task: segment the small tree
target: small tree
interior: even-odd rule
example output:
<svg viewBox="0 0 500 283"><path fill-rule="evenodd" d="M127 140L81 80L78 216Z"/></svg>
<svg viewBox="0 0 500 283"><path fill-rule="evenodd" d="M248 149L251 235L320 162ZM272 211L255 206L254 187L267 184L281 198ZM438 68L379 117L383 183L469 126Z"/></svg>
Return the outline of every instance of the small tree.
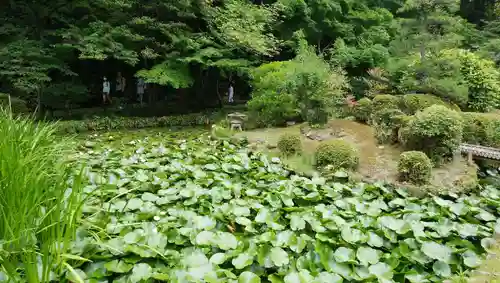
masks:
<svg viewBox="0 0 500 283"><path fill-rule="evenodd" d="M343 70L333 68L321 57L315 54L314 50L302 41L301 41L297 57L290 61L274 62L262 65L254 70L252 75L254 89L252 97L248 104L250 110L272 124L280 124L297 114L304 120L316 124L325 123L336 106L344 103L344 94L348 84Z"/></svg>

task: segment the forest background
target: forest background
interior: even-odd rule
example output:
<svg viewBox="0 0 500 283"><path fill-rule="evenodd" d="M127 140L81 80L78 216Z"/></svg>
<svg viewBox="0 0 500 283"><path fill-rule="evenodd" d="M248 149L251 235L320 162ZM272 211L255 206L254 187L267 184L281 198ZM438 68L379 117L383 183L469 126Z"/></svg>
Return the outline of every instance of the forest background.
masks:
<svg viewBox="0 0 500 283"><path fill-rule="evenodd" d="M248 105L256 109L270 97L258 94L259 90L266 90L266 83L279 82L283 77L269 75L270 82L263 81L263 72L269 74L281 68L306 69L307 77L320 78L327 73L335 74L332 84L347 90L358 98L383 93L425 93L435 95L468 109L484 111L500 106L500 4L492 0L186 0L9 0L0 5L0 92L28 101L32 109L47 110L101 106L102 77L107 76L113 83L118 70L128 79L126 95L128 103L134 102L135 78L142 77L151 87L148 91L148 103L164 101L173 107L165 107L166 111L189 112L222 105L229 81L234 81L237 98L261 97ZM270 99L282 106L288 104L274 92ZM290 64L296 60L302 64Z"/></svg>

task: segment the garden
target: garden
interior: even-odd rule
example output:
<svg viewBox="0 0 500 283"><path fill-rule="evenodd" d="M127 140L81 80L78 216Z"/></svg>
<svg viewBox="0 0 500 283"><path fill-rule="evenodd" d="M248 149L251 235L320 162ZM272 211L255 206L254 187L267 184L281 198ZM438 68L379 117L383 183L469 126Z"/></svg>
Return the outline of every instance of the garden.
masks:
<svg viewBox="0 0 500 283"><path fill-rule="evenodd" d="M27 237L45 238L48 242L32 243L11 237L10 245L3 244L2 255L4 269L0 274L3 281L10 279L19 282L28 276L40 276L40 281L83 282L395 282L441 282L446 279L465 280L471 271L481 266L487 256L496 247L495 235L500 232L499 210L500 192L495 186L485 186L479 191L415 196L411 190L386 183L354 182L346 170L337 170L332 174L307 176L295 171L280 159L250 148L246 138L215 139L206 129L165 130L157 128L124 132L92 132L83 134L50 152L41 151L39 158L26 163L7 163L8 159L28 153L33 145L41 150L49 148L58 128L54 125L36 126L29 120L4 117L4 131L9 126L12 137L36 134L38 139L28 140L8 155L7 151L15 139L6 139L2 145L2 166L18 173L10 178L10 193L22 194L46 209L55 204L58 208L44 212L33 211L24 197L16 199L17 213L31 213L35 223L25 222L3 229L4 239L30 225L35 225L35 230L25 231ZM317 162L349 169L356 164L356 158L329 155L331 141L318 148ZM33 180L39 187L29 192L19 190L31 187L21 183L33 173L45 172L66 155L72 169ZM298 145L295 135L287 135L287 143ZM283 138L278 148L295 148L284 145ZM337 165L337 160L344 160L347 166ZM42 185L53 190L37 191ZM14 224L17 218L2 223ZM16 260L25 263L15 267ZM57 182L58 188L46 181ZM30 251L33 244L40 247Z"/></svg>

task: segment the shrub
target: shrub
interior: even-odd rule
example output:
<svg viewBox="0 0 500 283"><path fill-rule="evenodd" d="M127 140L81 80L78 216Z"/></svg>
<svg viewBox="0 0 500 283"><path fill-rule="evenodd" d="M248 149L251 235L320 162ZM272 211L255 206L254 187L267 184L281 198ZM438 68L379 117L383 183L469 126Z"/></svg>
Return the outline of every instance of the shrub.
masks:
<svg viewBox="0 0 500 283"><path fill-rule="evenodd" d="M342 70L334 69L321 57L317 55L311 47L301 44L298 56L292 60L265 64L253 70L252 75L252 83L253 87L252 98L248 103L248 109L269 125L279 125L298 115L303 120L315 124L321 124L326 123L330 115L334 113L337 108L343 107L345 103L344 96L345 91L348 86L345 74Z"/></svg>
<svg viewBox="0 0 500 283"><path fill-rule="evenodd" d="M407 114L412 115L419 111L420 111L432 105L442 105L454 110L461 110L456 105L452 105L446 102L440 98L436 96L427 94L406 94L401 97L399 103L399 108Z"/></svg>
<svg viewBox="0 0 500 283"><path fill-rule="evenodd" d="M429 183L431 176L433 166L431 161L427 155L423 152L419 151L409 151L407 152L403 152L400 156L398 164L398 172L400 181L408 182L413 184L417 184L421 185Z"/></svg>
<svg viewBox="0 0 500 283"><path fill-rule="evenodd" d="M438 105L433 105L419 112L409 121L407 125L400 130L400 139L407 148L414 150L420 150L426 153L433 161L438 162L444 158L451 157L458 148L462 140L462 134L463 124L462 119L459 113L444 106Z"/></svg>
<svg viewBox="0 0 500 283"><path fill-rule="evenodd" d="M320 144L316 150L315 157L316 165L320 167L330 165L334 168L337 169L343 168L348 169L354 169L358 167L359 161L359 154L356 148L346 141L338 139L324 143Z"/></svg>
<svg viewBox="0 0 500 283"><path fill-rule="evenodd" d="M298 134L284 134L279 137L279 139L277 145L278 148L283 155L288 156L300 153L302 151L302 147L301 136Z"/></svg>
<svg viewBox="0 0 500 283"><path fill-rule="evenodd" d="M354 107L353 111L354 117L355 117L357 121L364 122L368 122L369 119L372 112L371 110L372 102L370 99L366 98L361 98Z"/></svg>
<svg viewBox="0 0 500 283"><path fill-rule="evenodd" d="M11 96L9 101L9 95L7 94L0 93L0 108L9 109L11 109L13 114L26 114L30 113L30 111L25 100L24 100L14 97ZM10 106L9 104L10 101Z"/></svg>
<svg viewBox="0 0 500 283"><path fill-rule="evenodd" d="M377 125L381 125L381 124L389 126L391 128L399 128L406 115L400 110L398 109L380 109L382 110L375 111L371 116L371 118L372 124Z"/></svg>
<svg viewBox="0 0 500 283"><path fill-rule="evenodd" d="M469 112L465 112L461 115L464 122L463 135L463 139L465 143L475 144L493 147L500 147L500 115L493 113L483 113Z"/></svg>
<svg viewBox="0 0 500 283"><path fill-rule="evenodd" d="M406 115L399 109L381 109L381 110L374 112L371 117L371 122L375 130L375 135L379 143L390 143L397 142L398 132L399 128L403 126L408 119Z"/></svg>
<svg viewBox="0 0 500 283"><path fill-rule="evenodd" d="M378 95L373 98L372 103L372 113L385 109L398 109L399 105L399 100L401 99L397 96L391 95Z"/></svg>

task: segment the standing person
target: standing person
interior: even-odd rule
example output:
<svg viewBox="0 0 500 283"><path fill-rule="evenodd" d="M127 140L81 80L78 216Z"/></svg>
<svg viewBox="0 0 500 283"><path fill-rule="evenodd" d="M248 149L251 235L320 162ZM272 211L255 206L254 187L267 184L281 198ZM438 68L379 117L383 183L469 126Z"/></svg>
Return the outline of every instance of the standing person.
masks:
<svg viewBox="0 0 500 283"><path fill-rule="evenodd" d="M137 81L137 93L139 101L141 105L143 104L143 100L144 92L146 88L146 85L143 79L141 78L140 77Z"/></svg>
<svg viewBox="0 0 500 283"><path fill-rule="evenodd" d="M110 87L111 89L110 83L105 76L104 78L103 76L103 85L102 90L103 104L107 103L106 102L107 99L111 105L111 103L112 103L110 95Z"/></svg>
<svg viewBox="0 0 500 283"><path fill-rule="evenodd" d="M234 90L232 82L229 83L228 96L228 101L229 103L233 103L234 101L233 97L234 95Z"/></svg>
<svg viewBox="0 0 500 283"><path fill-rule="evenodd" d="M121 72L119 72L117 73L116 84L116 89L117 95L121 95L123 96L125 89L126 85L126 81L124 77L122 76Z"/></svg>

